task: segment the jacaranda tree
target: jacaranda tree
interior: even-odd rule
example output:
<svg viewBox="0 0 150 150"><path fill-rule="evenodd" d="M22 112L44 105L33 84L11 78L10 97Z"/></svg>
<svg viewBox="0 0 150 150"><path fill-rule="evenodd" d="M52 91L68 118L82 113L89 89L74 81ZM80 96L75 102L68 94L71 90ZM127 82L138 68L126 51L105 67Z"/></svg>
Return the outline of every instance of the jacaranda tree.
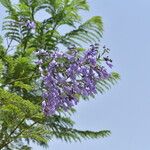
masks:
<svg viewBox="0 0 150 150"><path fill-rule="evenodd" d="M34 142L42 146L47 146L47 144L53 137L67 141L76 141L89 138L101 138L109 135L110 131L107 130L94 132L89 130L83 131L74 128L74 123L70 117L75 111L74 106L78 104L81 100L87 100L93 98L98 92L102 93L109 88L119 79L119 75L115 72L111 71L112 65L112 61L109 57L109 48L99 46L99 41L102 36L103 28L101 17L95 16L83 23L79 11L82 10L87 11L89 10L89 6L86 0L19 0L18 4L14 4L9 0L0 0L0 2L6 10L6 16L3 23L3 33L0 39L0 149L15 150L13 149L28 150L32 148L28 146L30 142ZM65 32L64 28L71 31ZM44 13L46 16L42 17Z"/></svg>

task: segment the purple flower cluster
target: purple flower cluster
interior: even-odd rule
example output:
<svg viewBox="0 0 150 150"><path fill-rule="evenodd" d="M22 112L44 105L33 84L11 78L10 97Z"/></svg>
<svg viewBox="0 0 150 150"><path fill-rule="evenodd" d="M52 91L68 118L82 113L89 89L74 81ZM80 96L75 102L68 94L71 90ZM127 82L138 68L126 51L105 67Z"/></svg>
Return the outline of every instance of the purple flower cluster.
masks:
<svg viewBox="0 0 150 150"><path fill-rule="evenodd" d="M35 29L36 25L35 26L35 22L28 20L27 19L26 26L28 29Z"/></svg>
<svg viewBox="0 0 150 150"><path fill-rule="evenodd" d="M43 78L44 89L43 94L43 100L42 105L43 111L45 115L53 115L59 109L67 110L68 109L76 105L79 101L79 96L88 97L91 95L95 95L97 92L96 85L99 80L103 80L109 78L110 74L107 71L105 67L101 65L98 61L99 57L98 49L97 45L92 45L90 49L81 54L74 48L73 49L69 49L67 52L63 52L55 51L53 53L49 53L43 50L41 50L36 53L38 55L39 61L36 63L39 65L39 69ZM46 66L42 64L47 61L49 60L47 68ZM108 66L112 67L111 65Z"/></svg>

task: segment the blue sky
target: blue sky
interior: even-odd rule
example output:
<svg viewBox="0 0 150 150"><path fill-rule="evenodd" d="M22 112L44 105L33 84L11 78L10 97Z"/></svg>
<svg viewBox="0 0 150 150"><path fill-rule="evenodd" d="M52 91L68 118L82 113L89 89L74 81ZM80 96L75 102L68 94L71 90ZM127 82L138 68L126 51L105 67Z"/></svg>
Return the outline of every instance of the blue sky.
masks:
<svg viewBox="0 0 150 150"><path fill-rule="evenodd" d="M102 130L107 129L111 130L112 134L107 138L95 140L87 140L80 143L66 143L59 140L53 140L49 145L48 149L53 150L92 150L90 149L99 150L150 150L150 116L149 118L150 110L150 61L150 21L149 17L150 11L150 0L127 0L123 1L115 0L89 0L89 2L91 9L89 13L82 13L85 20L95 15L99 15L102 16L104 24L104 34L102 44L104 44L111 49L111 55L114 65L114 70L118 71L121 75L121 80L109 91L102 95L97 95L95 99L91 99L91 101L80 103L77 107L77 113L72 117L76 122L76 127L80 129ZM45 150L40 147L34 146L33 150Z"/></svg>

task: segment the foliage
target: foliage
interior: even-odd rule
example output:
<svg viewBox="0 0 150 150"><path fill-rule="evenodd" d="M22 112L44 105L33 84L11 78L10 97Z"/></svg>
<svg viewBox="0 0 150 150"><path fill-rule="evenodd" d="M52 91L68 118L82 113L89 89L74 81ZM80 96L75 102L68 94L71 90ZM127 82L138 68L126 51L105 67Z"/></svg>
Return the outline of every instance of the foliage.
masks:
<svg viewBox="0 0 150 150"><path fill-rule="evenodd" d="M50 0L19 0L18 5L13 5L10 0L0 0L0 3L6 8L7 15L3 24L4 36L4 41L8 41L5 47L2 38L0 38L0 149L15 149L28 150L32 148L27 145L31 142L35 142L41 146L47 146L48 141L50 141L53 137L67 141L76 141L88 138L101 138L109 135L111 132L106 130L102 131L81 131L74 128L74 123L69 116L76 111L72 107L68 112L58 111L55 115L49 116L44 116L41 107L42 97L41 97L43 86L41 80L40 73L35 62L37 59L35 52L41 49L48 51L56 51L60 44L66 47L71 45L75 45L79 52L84 50L85 44L93 44L99 41L102 36L103 26L101 17L95 16L83 23L78 11L82 10L87 11L89 8L88 4L86 0L56 0L58 1ZM97 89L102 93L119 79L118 73L112 73L109 79L105 80L100 80ZM35 19L37 14L41 15L45 11L49 17L40 21ZM60 32L60 28L64 26L73 28L70 32L63 34ZM36 27L34 29L34 23Z"/></svg>

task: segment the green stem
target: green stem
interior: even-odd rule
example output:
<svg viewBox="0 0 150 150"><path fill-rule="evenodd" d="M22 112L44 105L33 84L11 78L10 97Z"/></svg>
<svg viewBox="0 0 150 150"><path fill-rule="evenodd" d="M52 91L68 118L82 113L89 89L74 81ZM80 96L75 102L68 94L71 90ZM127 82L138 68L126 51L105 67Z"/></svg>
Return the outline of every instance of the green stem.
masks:
<svg viewBox="0 0 150 150"><path fill-rule="evenodd" d="M12 37L7 47L5 54L7 54L8 51L12 43L13 39ZM14 34L13 33L13 35L14 35Z"/></svg>

